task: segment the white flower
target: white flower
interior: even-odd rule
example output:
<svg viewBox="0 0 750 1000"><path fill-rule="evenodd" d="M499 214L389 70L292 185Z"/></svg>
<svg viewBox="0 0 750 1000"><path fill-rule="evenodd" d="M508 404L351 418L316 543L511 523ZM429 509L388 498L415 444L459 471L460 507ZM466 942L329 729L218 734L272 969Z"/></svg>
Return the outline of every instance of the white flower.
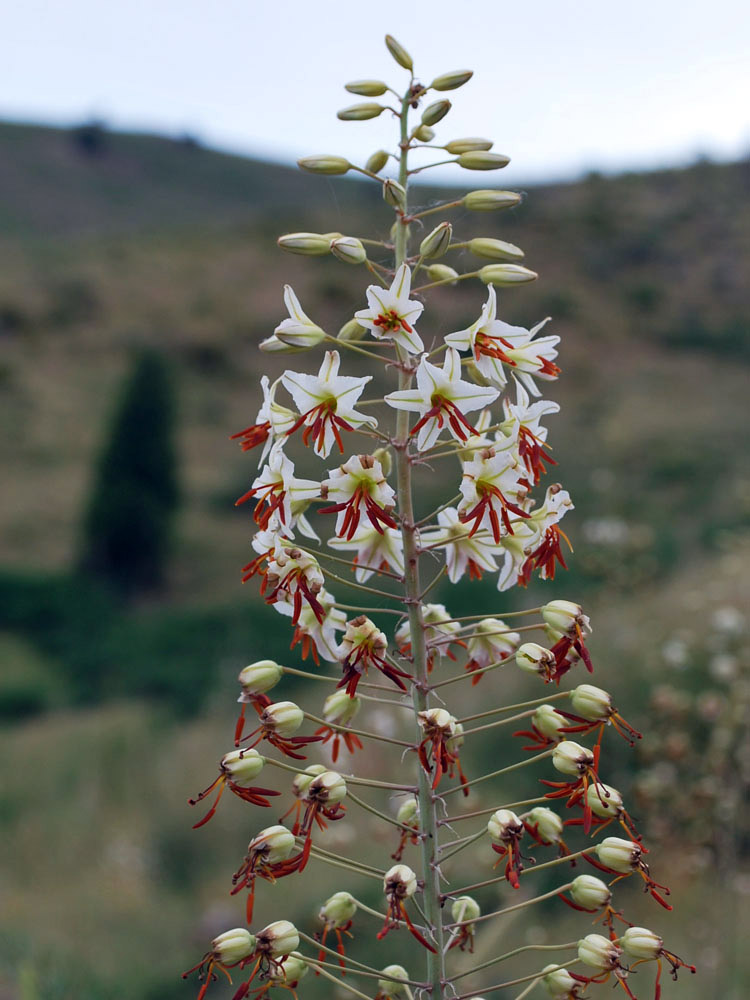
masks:
<svg viewBox="0 0 750 1000"><path fill-rule="evenodd" d="M418 433L417 447L421 451L426 451L434 445L442 429L446 425L455 439L463 443L478 432L466 419L464 414L485 407L494 401L499 394L498 390L490 387L481 387L461 379L461 362L459 353L450 347L446 353L442 370L428 361L426 356L422 357L416 372L416 385L410 389L393 392L385 396L385 401L393 408L418 412L422 417L411 430L411 434Z"/></svg>
<svg viewBox="0 0 750 1000"><path fill-rule="evenodd" d="M374 427L378 425L375 418L355 411L354 406L372 376L358 377L339 375L340 357L338 351L327 351L317 376L288 370L281 376L281 382L293 398L300 415L285 432L289 435L304 424L303 441L307 445L312 436L315 453L323 458L327 457L335 441L341 453L345 451L339 429L350 430L363 426Z"/></svg>
<svg viewBox="0 0 750 1000"><path fill-rule="evenodd" d="M362 506L376 531L383 532L385 527L397 528L396 522L391 515L394 505L395 492L387 483L380 462L371 455L358 455L351 458L337 469L330 471L330 477L321 484L322 498L336 501L332 506L320 509L320 513L338 513L336 533L351 542L359 524Z"/></svg>
<svg viewBox="0 0 750 1000"><path fill-rule="evenodd" d="M472 669L482 669L490 664L506 659L515 652L521 640L520 634L511 630L502 620L494 618L486 618L476 624L473 636L468 640L467 651L471 658Z"/></svg>
<svg viewBox="0 0 750 1000"><path fill-rule="evenodd" d="M253 517L262 530L270 527L273 518L277 516L278 532L290 536L294 522L295 512L292 505L301 505L302 510L310 500L320 496L320 484L314 481L299 479L294 475L294 464L282 451L281 442L277 442L271 450L268 462L254 482L250 490L235 502L238 505L252 498L258 499ZM300 511L298 506L297 518Z"/></svg>
<svg viewBox="0 0 750 1000"><path fill-rule="evenodd" d="M255 424L231 436L231 439L239 439L243 451L248 451L262 443L263 447L258 464L262 464L273 444L280 438L286 435L295 422L295 413L275 402L275 390L280 380L276 380L271 386L268 376L264 375L260 378L263 395L263 402L257 414Z"/></svg>
<svg viewBox="0 0 750 1000"><path fill-rule="evenodd" d="M274 336L285 345L296 347L311 347L321 342L326 336L325 332L310 319L304 312L291 286L284 285L284 301L290 316L281 322L274 332Z"/></svg>
<svg viewBox="0 0 750 1000"><path fill-rule="evenodd" d="M292 649L298 642L301 647L302 659L306 659L309 651L314 659L317 663L319 656L329 662L339 662L339 649L334 632L344 630L346 626L346 613L335 606L335 599L324 587L316 594L316 599L325 614L321 622L309 604L303 605L298 615L292 642ZM283 615L293 619L295 612L294 606L290 601L280 600L275 603L275 609Z"/></svg>
<svg viewBox="0 0 750 1000"><path fill-rule="evenodd" d="M459 507L459 519L466 524L471 524L471 535L475 534L480 528L490 532L497 544L504 533L513 534L515 529L511 525L508 511L523 517L528 516L518 505L522 497L522 470L515 455L509 451L497 452L494 448L481 452L469 462L464 463L462 481L460 489L463 499Z"/></svg>
<svg viewBox="0 0 750 1000"><path fill-rule="evenodd" d="M294 546L282 542L276 546L273 554L269 559L262 590L267 604L274 604L279 601L292 603L292 621L296 626L303 609L303 598L306 602L321 625L327 614L317 598L324 588L324 578L317 560L310 554Z"/></svg>
<svg viewBox="0 0 750 1000"><path fill-rule="evenodd" d="M450 507L438 513L437 520L440 528L421 532L420 541L423 546L440 546L445 552L448 575L451 582L456 583L468 569L471 579L481 579L482 571L492 572L497 570L495 559L497 548L487 532L481 532L471 535L469 526L461 522L456 508Z"/></svg>
<svg viewBox="0 0 750 1000"><path fill-rule="evenodd" d="M530 405L528 393L521 384L517 382L517 400L515 404L504 398L503 403L506 419L501 427L498 437L503 436L515 439L519 455L529 474L533 483L537 483L545 471L544 464L552 465L556 464L544 446L547 438L547 429L540 425L541 418L545 415L559 412L560 407L555 401L539 400Z"/></svg>
<svg viewBox="0 0 750 1000"><path fill-rule="evenodd" d="M399 574L404 574L403 538L400 531L389 527L380 532L370 523L361 523L350 539L333 537L328 540L329 546L342 551L355 551L356 555L353 560L356 564L355 578L359 582L365 582L378 569L390 569Z"/></svg>
<svg viewBox="0 0 750 1000"><path fill-rule="evenodd" d="M363 326L370 330L376 339L390 339L410 353L417 354L424 350L423 342L413 327L423 310L423 304L409 299L411 284L411 272L406 264L402 264L396 272L394 279L388 290L373 284L367 290L368 309L355 312L355 319Z"/></svg>

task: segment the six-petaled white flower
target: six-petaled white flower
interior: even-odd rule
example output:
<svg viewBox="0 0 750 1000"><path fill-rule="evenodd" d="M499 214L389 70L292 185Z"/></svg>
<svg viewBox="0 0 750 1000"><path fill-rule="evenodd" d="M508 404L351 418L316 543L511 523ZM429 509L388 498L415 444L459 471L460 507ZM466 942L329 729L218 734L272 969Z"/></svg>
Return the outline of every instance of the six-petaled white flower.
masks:
<svg viewBox="0 0 750 1000"><path fill-rule="evenodd" d="M396 528L397 524L391 515L394 505L395 493L387 482L380 462L371 455L359 455L351 458L337 469L330 471L330 477L321 484L322 498L336 501L332 505L321 509L320 513L337 513L336 534L351 541L359 524L363 507L374 529L382 533L386 527Z"/></svg>
<svg viewBox="0 0 750 1000"><path fill-rule="evenodd" d="M481 579L483 571L497 572L495 558L497 547L488 531L471 534L470 527L461 521L456 508L450 507L436 515L440 528L421 532L420 542L423 547L443 549L445 553L448 576L452 583L456 583L468 570L471 579Z"/></svg>
<svg viewBox="0 0 750 1000"><path fill-rule="evenodd" d="M262 530L268 528L274 515L278 520L278 530L283 534L290 535L294 522L294 504L302 504L302 510L308 501L320 496L320 484L312 480L298 479L294 474L294 464L284 453L281 446L282 442L278 442L271 450L268 462L252 485L251 489L236 501L237 506L254 497L257 501L254 518Z"/></svg>
<svg viewBox="0 0 750 1000"><path fill-rule="evenodd" d="M459 507L459 518L463 523L471 525L471 535L475 534L481 528L490 532L495 542L499 542L504 533L513 534L514 530L511 524L509 511L523 518L529 516L519 505L526 493L522 483L523 470L512 451L497 451L493 448L478 453L476 457L469 462L464 463L462 482L460 488L463 499Z"/></svg>
<svg viewBox="0 0 750 1000"><path fill-rule="evenodd" d="M369 308L355 312L355 318L361 325L370 330L375 339L390 339L411 354L421 353L424 349L423 342L413 327L425 307L422 303L410 300L411 272L406 264L402 264L397 271L389 290L373 284L366 291Z"/></svg>
<svg viewBox="0 0 750 1000"><path fill-rule="evenodd" d="M263 395L263 402L257 414L255 424L231 436L231 440L238 439L243 451L247 451L263 443L263 447L258 464L262 464L273 444L287 433L294 423L296 418L293 412L275 401L275 392L280 380L276 380L271 386L268 376L261 376L261 387Z"/></svg>
<svg viewBox="0 0 750 1000"><path fill-rule="evenodd" d="M330 538L328 543L332 548L342 551L354 551L356 554L352 560L356 566L355 577L358 582L364 582L379 570L390 570L398 574L404 574L403 538L400 531L389 527L379 532L371 523L361 523L350 539L335 537Z"/></svg>

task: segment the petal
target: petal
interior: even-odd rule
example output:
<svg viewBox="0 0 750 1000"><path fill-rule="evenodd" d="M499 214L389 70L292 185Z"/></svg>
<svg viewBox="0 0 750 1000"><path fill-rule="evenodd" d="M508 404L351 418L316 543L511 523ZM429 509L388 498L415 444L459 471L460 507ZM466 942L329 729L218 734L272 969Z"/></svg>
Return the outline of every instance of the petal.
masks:
<svg viewBox="0 0 750 1000"><path fill-rule="evenodd" d="M390 292L398 298L409 298L411 287L411 272L408 266L404 262L396 272L393 283L390 288Z"/></svg>

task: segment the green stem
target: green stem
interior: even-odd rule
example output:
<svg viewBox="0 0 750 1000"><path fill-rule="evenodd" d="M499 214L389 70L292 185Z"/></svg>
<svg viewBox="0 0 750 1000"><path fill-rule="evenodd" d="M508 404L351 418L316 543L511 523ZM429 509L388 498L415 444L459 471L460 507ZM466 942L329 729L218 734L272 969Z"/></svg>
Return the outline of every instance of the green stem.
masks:
<svg viewBox="0 0 750 1000"><path fill-rule="evenodd" d="M578 945L576 941L558 945L528 945L520 947L489 960L474 967L452 978L452 982L470 975L522 953L530 951L556 951L577 949Z"/></svg>

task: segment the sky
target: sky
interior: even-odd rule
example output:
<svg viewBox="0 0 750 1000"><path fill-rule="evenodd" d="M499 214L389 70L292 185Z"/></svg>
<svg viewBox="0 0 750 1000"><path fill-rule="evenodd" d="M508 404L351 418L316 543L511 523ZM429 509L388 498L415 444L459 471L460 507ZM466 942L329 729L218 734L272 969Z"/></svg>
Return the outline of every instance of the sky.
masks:
<svg viewBox="0 0 750 1000"><path fill-rule="evenodd" d="M377 77L402 90L409 76L391 59L382 40L389 31L411 52L421 82L452 69L474 69L473 81L451 94L452 112L438 127L438 140L478 135L496 139L495 150L513 158L501 179L569 179L589 170L641 169L690 162L700 155L729 160L750 153L750 8L745 0L629 0L625 3L549 0L408 3L385 0L369 4L331 0L29 0L5 7L0 66L0 118L68 125L96 116L115 128L193 135L212 147L289 162L309 153L337 153L362 163L375 148L393 146L393 118L387 113L370 122L340 123L334 113L359 99L343 91L345 81ZM435 173L434 180L462 182L453 166Z"/></svg>

